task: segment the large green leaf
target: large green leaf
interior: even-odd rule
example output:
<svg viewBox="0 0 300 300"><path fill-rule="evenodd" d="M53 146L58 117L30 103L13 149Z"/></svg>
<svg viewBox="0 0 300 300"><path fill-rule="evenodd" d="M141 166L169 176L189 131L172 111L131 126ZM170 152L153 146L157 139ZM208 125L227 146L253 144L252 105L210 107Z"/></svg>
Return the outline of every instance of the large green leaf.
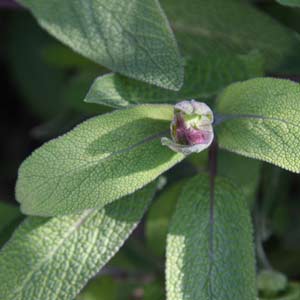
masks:
<svg viewBox="0 0 300 300"><path fill-rule="evenodd" d="M262 75L264 69L269 71L278 68L282 71L292 55L297 59L300 48L300 41L294 32L282 26L265 14L257 10L245 1L231 0L187 0L183 1L161 0L162 4L166 11L185 59L185 72L184 85L179 92L167 91L114 74L110 74L96 79L85 101L116 106L124 106L134 103L160 103L173 102L184 99L204 97L209 97L217 93L231 82L244 80Z"/></svg>
<svg viewBox="0 0 300 300"><path fill-rule="evenodd" d="M87 95L84 101L94 103L103 104L116 107L123 107L130 104L143 103L172 103L184 99L203 97L209 97L215 94L221 89L234 81L243 80L259 76L263 74L263 63L261 55L257 53L251 53L248 55L227 55L213 56L207 63L198 61L198 56L194 59L187 59L185 69L185 77L184 84L181 90L177 92L163 89L116 74L109 74L96 78Z"/></svg>
<svg viewBox="0 0 300 300"><path fill-rule="evenodd" d="M288 80L284 80L268 78L259 78L230 85L218 99L217 112L223 115L223 122L217 128L218 137L220 146L228 150L250 157L266 161L274 164L291 171L300 172L300 131L299 127L300 121L300 85Z"/></svg>
<svg viewBox="0 0 300 300"><path fill-rule="evenodd" d="M272 70L285 64L289 57L295 54L298 56L300 45L300 40L296 33L284 27L278 23L269 16L255 8L251 4L246 1L234 0L196 0L176 1L176 6L173 0L162 0L162 5L165 9L175 33L180 47L188 56L197 57L200 64L208 64L212 61L206 59L226 53L246 54L253 50L259 50L263 55L266 61L266 70Z"/></svg>
<svg viewBox="0 0 300 300"><path fill-rule="evenodd" d="M150 182L182 159L184 155L173 152L161 145L160 137L169 133L169 124L173 114L173 106L165 105L141 105L130 109L122 110L89 119L68 133L47 143L31 155L20 167L16 190L17 199L21 204L22 211L27 214L46 216L68 214L91 208L99 208L110 202L133 192Z"/></svg>
<svg viewBox="0 0 300 300"><path fill-rule="evenodd" d="M79 214L52 218L29 217L18 229L0 253L0 299L7 300L26 300L30 299L39 300L71 300L75 297L91 277L95 275L119 249L140 220L152 198L156 184L152 184L142 190L106 206L100 210L88 210Z"/></svg>
<svg viewBox="0 0 300 300"><path fill-rule="evenodd" d="M277 2L283 5L285 5L295 7L300 7L300 0L277 0Z"/></svg>
<svg viewBox="0 0 300 300"><path fill-rule="evenodd" d="M198 299L256 300L255 265L252 238L252 229L250 217L246 201L241 192L229 181L220 178L216 179L215 186L214 207L210 206L210 185L208 176L200 175L190 180L185 186L179 197L177 208L170 225L167 242L167 298L171 300Z"/></svg>
<svg viewBox="0 0 300 300"><path fill-rule="evenodd" d="M63 0L42 1L30 0L20 0L21 3L28 7L36 17L40 25L61 41L69 46L74 50L100 64L124 75L169 89L177 90L181 87L183 79L183 68L177 45L165 16L157 0L109 0L93 0L85 1Z"/></svg>

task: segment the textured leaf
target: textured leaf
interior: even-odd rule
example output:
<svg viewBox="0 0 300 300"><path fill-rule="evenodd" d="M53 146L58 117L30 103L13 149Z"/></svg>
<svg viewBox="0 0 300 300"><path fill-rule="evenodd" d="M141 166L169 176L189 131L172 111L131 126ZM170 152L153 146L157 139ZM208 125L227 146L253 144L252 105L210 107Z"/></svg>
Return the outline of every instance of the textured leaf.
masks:
<svg viewBox="0 0 300 300"><path fill-rule="evenodd" d="M255 200L255 196L258 186L260 177L261 165L261 161L251 159L234 154L227 151L220 151L218 155L218 174L222 176L230 178L234 182L241 188L250 206L251 207Z"/></svg>
<svg viewBox="0 0 300 300"><path fill-rule="evenodd" d="M300 0L277 0L277 2L283 5L285 5L295 7L300 7Z"/></svg>
<svg viewBox="0 0 300 300"><path fill-rule="evenodd" d="M153 180L182 159L183 155L174 153L166 147L162 146L160 140L161 134L168 134L170 121L173 116L173 107L166 105L142 105L130 109L117 111L87 120L68 133L47 143L32 154L20 167L16 190L17 199L21 204L22 211L27 214L46 216L68 214L91 208L100 208L110 202L135 191Z"/></svg>
<svg viewBox="0 0 300 300"><path fill-rule="evenodd" d="M300 131L299 127L300 121L300 85L288 80L284 80L268 78L258 78L229 86L218 99L217 112L223 114L224 122L220 124L217 128L218 137L220 146L228 150L250 157L266 161L291 171L300 172L300 161L299 157L300 141Z"/></svg>
<svg viewBox="0 0 300 300"><path fill-rule="evenodd" d="M79 214L53 218L29 217L18 229L0 253L0 299L7 300L26 300L30 299L39 300L64 300L73 299L92 276L96 274L118 250L135 227L147 208L155 189L155 183L142 190L106 206L100 210L88 210Z"/></svg>
<svg viewBox="0 0 300 300"><path fill-rule="evenodd" d="M206 63L201 63L194 59L188 59L185 68L185 77L184 84L181 90L177 92L171 91L156 87L116 74L109 74L96 78L87 95L84 101L94 103L103 104L116 107L123 107L130 104L143 103L173 103L183 99L187 99L201 97L209 97L215 94L222 88L235 81L248 79L252 77L257 77L263 74L263 64L261 55L257 53L252 53L248 55L227 55L215 56Z"/></svg>
<svg viewBox="0 0 300 300"><path fill-rule="evenodd" d="M177 45L165 16L157 0L146 0L142 1L136 0L93 0L85 1L63 0L42 1L30 0L20 0L21 3L28 7L36 17L40 25L61 41L83 55L102 65L122 74L136 79L145 81L162 87L176 90L181 87L183 79L183 69Z"/></svg>
<svg viewBox="0 0 300 300"><path fill-rule="evenodd" d="M180 181L168 187L158 196L156 200L150 208L147 218L146 225L146 234L148 243L148 247L158 256L164 256L165 252L167 234L168 230L170 219L175 209L176 203L183 185L184 181Z"/></svg>
<svg viewBox="0 0 300 300"><path fill-rule="evenodd" d="M295 54L299 57L300 41L296 33L284 27L246 1L232 0L196 0L176 1L176 5L174 5L174 0L162 0L161 3L169 18L179 44L184 54L193 57L197 57L200 64L210 64L209 59L225 53L229 53L246 54L253 50L258 50L262 53L266 63L266 70L272 70L285 64L289 57Z"/></svg>
<svg viewBox="0 0 300 300"><path fill-rule="evenodd" d="M280 66L282 71L292 55L297 57L300 49L300 41L294 32L283 27L264 13L257 10L245 1L227 0L188 0L184 1L162 0L162 4L166 11L185 59L185 76L183 88L178 92L165 91L115 74L111 74L97 78L87 96L85 101L117 106L125 106L131 103L159 103L174 102L184 99L212 96L230 83L262 75L264 69L271 70Z"/></svg>
<svg viewBox="0 0 300 300"><path fill-rule="evenodd" d="M177 208L170 225L167 243L167 298L171 300L196 299L205 299L256 300L254 252L253 250L251 222L245 199L232 183L224 179L217 178L215 184L215 203L214 208L210 214L210 195L209 178L203 175L192 178L184 187L179 198Z"/></svg>

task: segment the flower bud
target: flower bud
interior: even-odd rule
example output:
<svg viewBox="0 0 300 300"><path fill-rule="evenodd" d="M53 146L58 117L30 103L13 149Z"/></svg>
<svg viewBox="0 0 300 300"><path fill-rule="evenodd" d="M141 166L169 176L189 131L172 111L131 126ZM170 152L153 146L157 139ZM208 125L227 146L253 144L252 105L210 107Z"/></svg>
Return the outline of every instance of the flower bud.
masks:
<svg viewBox="0 0 300 300"><path fill-rule="evenodd" d="M204 103L192 100L190 101L184 101L177 103L174 107L174 116L170 128L172 140L168 138L164 137L161 140L162 144L167 146L174 151L182 153L186 155L196 152L200 152L209 147L213 140L214 136L212 124L213 122L213 114L210 108Z"/></svg>

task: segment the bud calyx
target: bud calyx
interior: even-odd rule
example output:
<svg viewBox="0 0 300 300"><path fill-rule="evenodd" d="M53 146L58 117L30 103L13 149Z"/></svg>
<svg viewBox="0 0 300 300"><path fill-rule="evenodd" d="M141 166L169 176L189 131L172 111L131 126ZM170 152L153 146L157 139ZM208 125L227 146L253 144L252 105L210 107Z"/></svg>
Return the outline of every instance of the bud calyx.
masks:
<svg viewBox="0 0 300 300"><path fill-rule="evenodd" d="M193 100L189 101L185 100L176 104L174 107L174 117L171 123L170 128L172 140L163 136L162 141L161 139L162 144L167 146L174 151L182 153L186 155L196 152L200 152L209 147L213 140L214 136L212 124L213 122L213 114L210 108L204 103Z"/></svg>

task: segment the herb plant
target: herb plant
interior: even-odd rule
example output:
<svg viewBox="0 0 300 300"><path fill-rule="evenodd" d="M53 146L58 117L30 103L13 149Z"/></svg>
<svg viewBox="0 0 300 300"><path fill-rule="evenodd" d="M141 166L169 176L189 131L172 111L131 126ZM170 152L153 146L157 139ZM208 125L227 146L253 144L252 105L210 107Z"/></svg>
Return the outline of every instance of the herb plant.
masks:
<svg viewBox="0 0 300 300"><path fill-rule="evenodd" d="M39 90L38 84L26 82L25 73L18 73L21 84L36 99L35 109L42 118L64 118L71 110L79 115L93 115L66 132L60 127L62 135L46 142L32 153L20 166L15 191L22 213L27 217L15 230L0 252L0 300L55 300L130 299L211 300L300 299L300 285L271 267L264 251L261 221L268 203L276 197L271 190L282 186L279 180L272 189L265 189L265 184L272 186L269 180L280 168L300 174L300 86L293 76L300 73L300 40L298 34L255 6L254 1L238 0L130 0L19 0L22 9L29 10L40 26L62 43L53 40L43 51L43 59L55 67L55 73L43 66L37 74L46 74L45 90ZM119 268L131 268L129 250L137 264L135 279L112 280L114 272L120 275ZM0 231L18 217L19 213L2 205L3 224ZM300 0L278 0L277 9L298 9ZM72 82L64 83L64 70L70 67L78 71ZM132 239L121 248L138 225L137 240ZM55 104L56 90L62 91L61 102ZM135 286L133 296L126 293L129 284ZM137 281L143 287L141 291L135 287ZM34 54L38 46L30 43ZM28 77L34 71L27 67Z"/></svg>

